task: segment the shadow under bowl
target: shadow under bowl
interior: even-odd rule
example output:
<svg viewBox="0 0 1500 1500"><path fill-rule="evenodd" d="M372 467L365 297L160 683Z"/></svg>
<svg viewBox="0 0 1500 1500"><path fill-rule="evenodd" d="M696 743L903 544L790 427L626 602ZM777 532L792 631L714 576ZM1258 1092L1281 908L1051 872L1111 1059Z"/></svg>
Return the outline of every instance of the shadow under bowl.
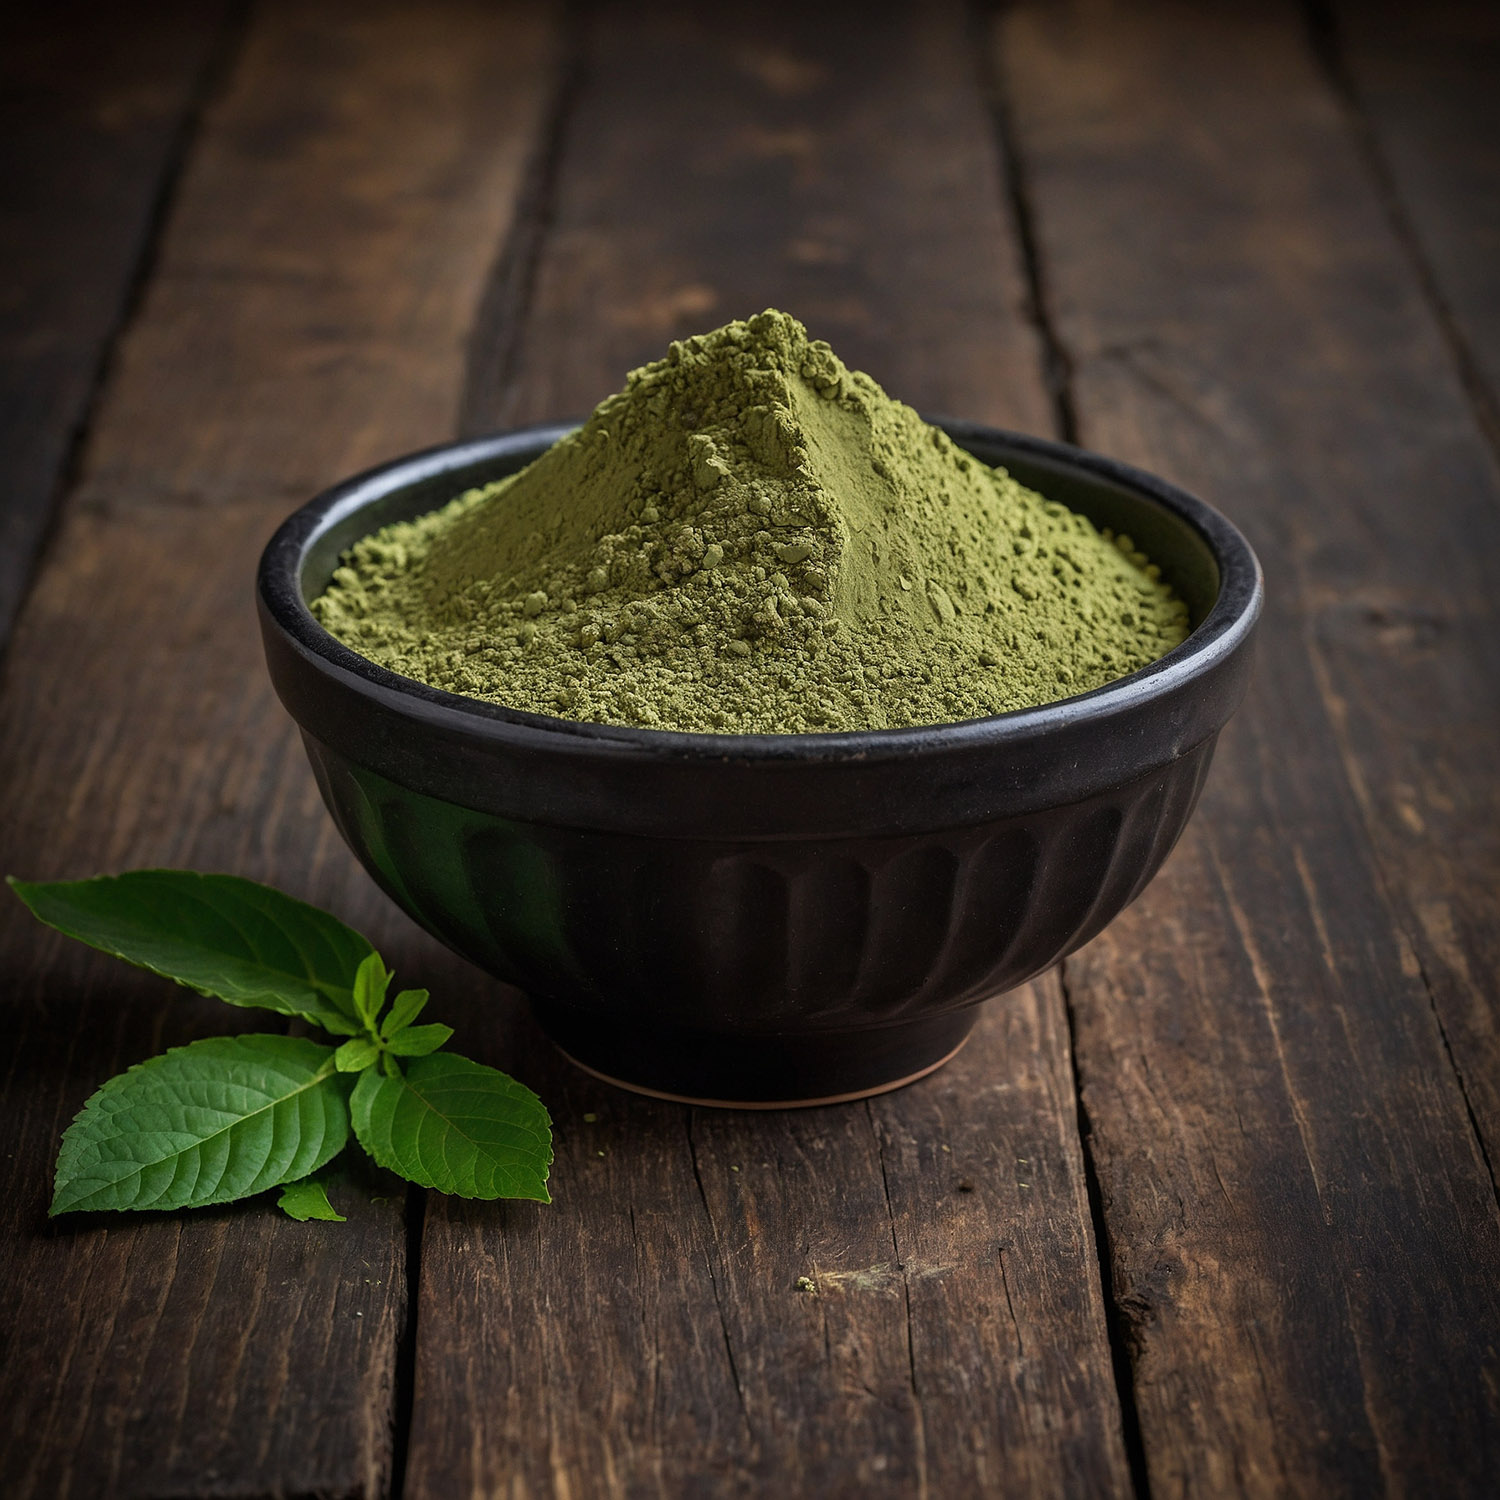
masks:
<svg viewBox="0 0 1500 1500"><path fill-rule="evenodd" d="M1138 469L1063 445L963 422L939 423L972 454L1137 542L1190 607L1190 638L1151 666L1088 693L1032 709L944 726L821 735L699 735L585 723L527 714L431 688L376 666L326 633L308 610L350 545L385 524L414 517L530 462L569 428L554 425L445 445L383 466L330 489L293 514L269 542L259 569L259 613L271 681L301 732L324 799L343 837L381 888L430 933L493 975L525 991L545 1032L581 1066L638 1091L751 1108L825 1101L877 1093L932 1071L964 1043L983 1000L1026 982L1093 936L1145 887L1181 834L1201 789L1218 734L1244 695L1263 588L1258 562L1240 532L1202 501Z"/></svg>

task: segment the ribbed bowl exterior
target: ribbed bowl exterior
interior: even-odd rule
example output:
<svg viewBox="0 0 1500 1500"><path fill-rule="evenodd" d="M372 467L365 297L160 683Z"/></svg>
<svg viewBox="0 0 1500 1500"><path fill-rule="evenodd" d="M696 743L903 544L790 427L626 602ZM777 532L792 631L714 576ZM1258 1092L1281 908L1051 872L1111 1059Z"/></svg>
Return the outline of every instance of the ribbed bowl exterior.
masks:
<svg viewBox="0 0 1500 1500"><path fill-rule="evenodd" d="M753 1035L884 1026L960 1008L1026 982L1094 935L1152 878L1187 823L1211 759L1212 741L1135 781L1078 803L918 836L764 841L634 836L503 818L423 795L361 767L308 737L306 743L321 791L344 839L387 893L434 936L537 1000L615 1020L629 1012L652 1025Z"/></svg>

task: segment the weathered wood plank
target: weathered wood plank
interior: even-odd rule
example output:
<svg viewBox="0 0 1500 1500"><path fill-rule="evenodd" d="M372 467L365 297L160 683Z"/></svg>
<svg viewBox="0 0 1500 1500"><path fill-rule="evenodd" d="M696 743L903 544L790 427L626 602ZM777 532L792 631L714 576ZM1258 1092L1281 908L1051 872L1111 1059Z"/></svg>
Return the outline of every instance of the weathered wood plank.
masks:
<svg viewBox="0 0 1500 1500"><path fill-rule="evenodd" d="M1500 535L1495 474L1428 304L1293 6L1205 7L1163 2L1122 8L1018 5L1000 23L999 52L1083 442L1160 470L1209 496L1246 527L1267 566L1269 600L1259 676L1182 849L1138 904L1065 968L1118 1299L1132 1345L1135 1393L1153 1494L1488 1494L1500 1483L1500 1214L1448 1049L1467 1079L1495 1074L1492 974L1425 975L1429 908L1440 930L1492 945L1499 886L1492 765L1500 685L1491 572Z"/></svg>
<svg viewBox="0 0 1500 1500"><path fill-rule="evenodd" d="M485 1052L507 1057L540 1089L556 1117L559 1153L551 1208L432 1202L425 1226L408 1495L1117 1495L1129 1492L1078 1142L1066 1029L1055 981L994 1005L965 1053L935 1077L871 1104L767 1116L695 1111L617 1093L573 1070L526 1029L495 1027ZM532 303L510 356L476 362L510 379L470 393L475 426L581 412L674 337L771 304L790 309L908 400L1035 429L1050 419L1035 341L1019 313L1025 291L964 17L957 7L753 6L729 10L611 5L589 11L573 114L563 131Z"/></svg>
<svg viewBox="0 0 1500 1500"><path fill-rule="evenodd" d="M1097 1260L1080 1160L1075 1089L1064 1008L1056 974L992 1003L973 1042L930 1088L871 1100L892 1224L895 1264L902 1266L912 1375L928 1457L929 1494L1096 1495L1131 1492L1116 1431L1117 1403L1103 1367L1099 1305L1091 1293ZM1108 1423L1108 1447L1100 1443L1101 1414Z"/></svg>
<svg viewBox="0 0 1500 1500"><path fill-rule="evenodd" d="M1355 105L1370 129L1378 159L1396 198L1396 207L1432 277L1438 302L1449 321L1470 390L1494 446L1500 449L1500 278L1494 271L1500 260L1500 10L1483 0L1432 0L1418 7L1395 0L1372 0L1361 4L1340 3L1329 8L1334 20L1326 38L1340 79L1353 90Z"/></svg>
<svg viewBox="0 0 1500 1500"><path fill-rule="evenodd" d="M1045 432L1052 423L1051 406L1036 375L1036 350L999 196L999 166L974 99L977 62L950 5L937 8L930 24L871 16L868 6L755 3L717 17L685 4L655 5L648 19L626 6L601 6L593 15L582 50L578 105L562 135L555 208L524 328L497 331L525 339L504 386L471 391L469 423L476 429L581 414L621 384L622 372L659 355L668 341L775 305L796 314L837 350L921 409Z"/></svg>
<svg viewBox="0 0 1500 1500"><path fill-rule="evenodd" d="M558 1154L551 1207L430 1199L424 1231L413 1429L405 1484L408 1495L1128 1494L1080 1162L1062 1002L1050 977L991 1006L964 1052L933 1079L865 1105L757 1116L688 1109L624 1095L567 1066L523 1018L475 1005L464 1016L464 1039L541 1089L555 1120Z"/></svg>
<svg viewBox="0 0 1500 1500"><path fill-rule="evenodd" d="M0 647L6 639L46 526L74 436L83 420L101 362L125 309L134 274L148 250L156 204L169 189L181 139L198 103L212 61L229 39L229 0L205 4L168 0L128 8L79 1L43 7L8 7L0 21L0 307L0 573Z"/></svg>
<svg viewBox="0 0 1500 1500"><path fill-rule="evenodd" d="M1347 603L1323 634L1338 673L1360 681L1357 692L1335 694L1341 743L1357 770L1362 810L1387 866L1402 870L1403 924L1438 1009L1493 1169L1500 1163L1500 928L1496 921L1495 887L1500 868L1500 795L1496 775L1496 660L1491 629L1496 530L1482 523L1465 536L1459 515L1448 545L1471 558L1458 598L1439 573L1440 587L1371 594ZM1397 196L1396 212L1416 239L1471 402L1500 460L1500 9L1448 0L1440 4L1408 8L1386 3L1340 10L1342 61ZM1384 663L1395 655L1416 678L1439 677L1413 715L1406 707L1374 717L1366 706L1388 700ZM1442 469L1423 470L1424 452L1417 450L1405 470L1412 483L1438 490L1446 484ZM1485 654L1487 679L1478 683L1465 668L1476 650Z"/></svg>
<svg viewBox="0 0 1500 1500"><path fill-rule="evenodd" d="M473 987L473 974L420 936L377 895L332 834L296 740L265 683L250 595L262 541L292 502L350 469L440 438L457 423L466 335L495 246L502 240L547 95L551 23L540 5L287 3L259 7L235 69L205 122L137 322L126 333L55 544L18 624L0 693L0 811L5 868L42 878L153 862L225 869L276 882L368 928L401 968L440 989ZM348 1225L293 1225L268 1201L189 1217L45 1221L46 1194L59 1131L95 1085L126 1064L174 1043L255 1022L46 935L8 898L0 907L7 1045L0 1108L12 1124L0 1218L0 1344L6 1348L0 1463L8 1493L21 1496L383 1494L392 1456L393 1382L407 1308L402 1194L339 1193Z"/></svg>

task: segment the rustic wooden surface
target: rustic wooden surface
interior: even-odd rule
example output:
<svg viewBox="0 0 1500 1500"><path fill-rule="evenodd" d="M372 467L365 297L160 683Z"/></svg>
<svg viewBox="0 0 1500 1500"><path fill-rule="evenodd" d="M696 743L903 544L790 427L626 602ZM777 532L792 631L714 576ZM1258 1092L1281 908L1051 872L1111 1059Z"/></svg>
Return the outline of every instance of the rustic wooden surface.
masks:
<svg viewBox="0 0 1500 1500"><path fill-rule="evenodd" d="M285 3L259 7L203 121L137 313L117 346L76 482L4 663L0 805L6 870L40 876L159 863L232 870L275 882L379 931L406 969L433 973L434 988L473 985L458 962L426 947L356 872L326 825L297 741L264 680L251 600L253 558L281 514L329 476L411 449L452 428L461 400L465 337L497 244L508 233L529 147L543 114L551 39L545 17L527 7ZM409 1321L405 1194L390 1182L346 1193L350 1234L337 1244L259 1204L198 1217L46 1224L48 1182L58 1134L95 1084L130 1062L244 1018L38 932L13 900L0 907L9 1037L2 1095L8 1134L0 1327L7 1385L0 1467L8 1495L373 1495L387 1492L403 1438L398 1378Z"/></svg>
<svg viewBox="0 0 1500 1500"><path fill-rule="evenodd" d="M423 1195L351 1166L337 1195L348 1225L292 1225L267 1201L188 1217L46 1222L49 1168L61 1126L109 1072L236 1018L66 943L0 906L9 1046L0 1294L3 1491L26 1496L1492 1495L1500 1486L1500 807L1500 636L1492 577L1500 559L1497 32L1479 4L1272 5L738 6L283 0L239 7L135 6L132 27L38 12L2 61L28 129L0 213L0 456L6 495L0 605L26 597L0 670L0 865L31 877L177 862L269 879L358 923L456 1012L467 1048L533 1083L558 1124L554 1205L474 1205ZM434 946L375 892L337 841L259 663L248 590L258 546L285 510L334 477L457 431L580 413L672 337L769 304L789 307L897 394L925 408L1073 437L1197 488L1243 525L1264 559L1270 591L1258 675L1183 844L1138 904L1059 970L990 1007L969 1049L932 1079L866 1104L762 1118L627 1097L563 1064L510 996Z"/></svg>
<svg viewBox="0 0 1500 1500"><path fill-rule="evenodd" d="M5 504L0 510L0 646L6 638L111 347L150 271L150 251L196 129L198 114L223 62L238 41L237 16L226 2L160 4L140 23L126 8L63 2L56 7L10 7L0 19L0 341L0 448L5 454Z"/></svg>
<svg viewBox="0 0 1500 1500"><path fill-rule="evenodd" d="M1406 5L1400 0L1343 1L1319 21L1324 26L1324 54L1337 85L1352 101L1356 129L1366 132L1374 171L1452 346L1453 358L1493 446L1500 445L1500 280L1492 272L1500 253L1500 12L1485 0L1451 0L1439 6Z"/></svg>
<svg viewBox="0 0 1500 1500"><path fill-rule="evenodd" d="M1435 1472L1475 1492L1500 1458L1492 1401L1500 1302L1500 1218L1481 1146L1493 1123L1459 1080L1496 1078L1500 1055L1493 1029L1472 1024L1494 977L1480 972L1493 939L1498 808L1493 767L1500 680L1489 569L1500 556L1500 485L1445 344L1291 6L1260 5L1253 18L1186 4L1136 5L1080 26L1052 6L1016 7L997 33L1059 341L1067 355L1082 442L1174 475L1221 502L1246 528L1268 572L1260 671L1186 842L1163 879L1097 943L1065 964L1084 1088L1152 1488L1279 1494L1420 1490Z"/></svg>

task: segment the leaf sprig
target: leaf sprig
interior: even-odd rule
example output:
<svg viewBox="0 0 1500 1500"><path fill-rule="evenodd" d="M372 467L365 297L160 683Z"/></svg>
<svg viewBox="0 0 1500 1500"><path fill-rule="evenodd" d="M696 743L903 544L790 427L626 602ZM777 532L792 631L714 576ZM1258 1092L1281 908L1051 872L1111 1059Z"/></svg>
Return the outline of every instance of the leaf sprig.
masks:
<svg viewBox="0 0 1500 1500"><path fill-rule="evenodd" d="M404 989L386 1004L393 976L367 939L324 911L247 879L177 870L145 870L72 882L30 883L8 878L12 889L40 920L66 934L211 997L304 1020L342 1041L337 1046L280 1034L202 1039L143 1062L110 1080L89 1099L62 1138L50 1214L87 1210L169 1210L225 1203L280 1185L279 1206L295 1219L342 1220L314 1175L344 1147L351 1132L377 1163L422 1186L465 1197L550 1200L546 1184L552 1158L550 1118L535 1094L500 1071L442 1051L454 1031L441 1023L415 1024L430 998L426 990Z"/></svg>

